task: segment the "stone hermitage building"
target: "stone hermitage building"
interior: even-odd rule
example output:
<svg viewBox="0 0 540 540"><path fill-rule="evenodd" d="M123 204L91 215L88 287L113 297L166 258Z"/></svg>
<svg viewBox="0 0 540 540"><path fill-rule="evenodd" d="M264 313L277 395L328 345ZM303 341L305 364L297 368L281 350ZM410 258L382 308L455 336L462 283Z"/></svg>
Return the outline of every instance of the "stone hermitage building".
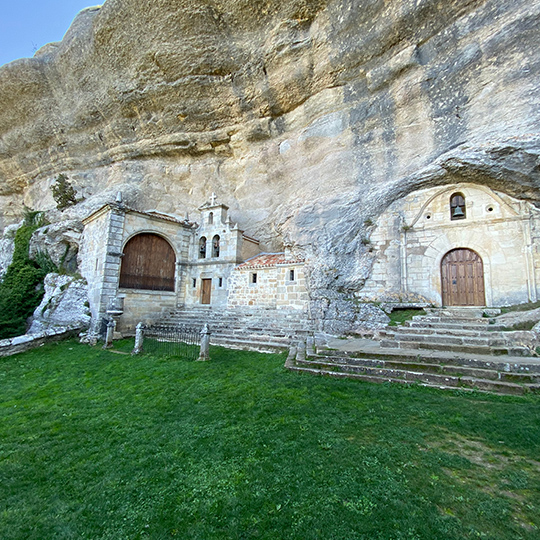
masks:
<svg viewBox="0 0 540 540"><path fill-rule="evenodd" d="M437 306L500 306L538 301L540 293L540 211L530 203L518 200L480 185L464 183L416 191L392 204L380 217L370 238L376 255L372 272L359 296L363 301L376 300L424 302Z"/></svg>
<svg viewBox="0 0 540 540"><path fill-rule="evenodd" d="M178 309L211 308L218 310L261 310L270 315L276 311L296 313L303 318L309 318L310 302L304 269L305 261L288 253L260 253L259 241L247 235L232 222L226 205L218 203L213 194L211 199L200 207L200 224L156 211L138 211L125 206L121 201L103 206L85 219L80 257L82 275L88 280L93 332L99 332L102 324L115 309L121 314L117 328L122 332L131 333L138 322L151 323ZM370 240L375 259L371 274L357 297L362 302L390 302L397 306L404 303L429 304L436 306L498 306L536 301L540 294L540 211L531 204L478 185L462 183L416 191L390 205L374 225Z"/></svg>
<svg viewBox="0 0 540 540"><path fill-rule="evenodd" d="M186 219L153 211L144 212L132 209L122 204L120 195L116 203L105 205L83 220L84 228L80 254L81 272L88 282L88 293L92 319L92 331L100 332L104 321L113 312L121 313L118 324L118 331L130 333L139 322L151 323L180 308L206 307L220 309L237 309L291 310L305 315L309 306L303 267L304 261L284 253L271 254L260 253L259 242L247 235L232 222L226 205L217 203L214 194L209 201L200 207L201 223L197 224Z"/></svg>

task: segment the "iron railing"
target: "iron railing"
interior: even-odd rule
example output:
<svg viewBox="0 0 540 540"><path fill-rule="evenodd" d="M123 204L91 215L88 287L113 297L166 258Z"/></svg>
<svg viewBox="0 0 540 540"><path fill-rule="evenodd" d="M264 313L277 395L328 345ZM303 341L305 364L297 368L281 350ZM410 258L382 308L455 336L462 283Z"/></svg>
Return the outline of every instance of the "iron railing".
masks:
<svg viewBox="0 0 540 540"><path fill-rule="evenodd" d="M143 331L144 339L144 343L143 348L144 352L150 353L162 356L179 357L190 360L195 360L199 357L201 340L201 329L192 327L165 325L155 325L145 327Z"/></svg>

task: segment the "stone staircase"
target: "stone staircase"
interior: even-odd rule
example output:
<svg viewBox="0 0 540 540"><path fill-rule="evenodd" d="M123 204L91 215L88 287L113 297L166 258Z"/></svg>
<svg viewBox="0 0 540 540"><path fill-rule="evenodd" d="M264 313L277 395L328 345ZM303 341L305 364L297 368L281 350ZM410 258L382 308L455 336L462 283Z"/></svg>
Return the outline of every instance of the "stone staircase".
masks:
<svg viewBox="0 0 540 540"><path fill-rule="evenodd" d="M271 310L263 311L249 310L222 310L209 307L198 307L176 310L156 324L176 326L181 325L196 328L201 328L207 323L211 333L210 341L211 345L220 345L225 347L264 352L272 352L281 351L289 348L292 342L304 339L311 333L312 322L304 318L301 313Z"/></svg>
<svg viewBox="0 0 540 540"><path fill-rule="evenodd" d="M411 321L406 321L402 326L388 327L380 333L381 347L395 349L434 350L487 355L531 356L529 348L514 343L512 333L503 331L503 327L497 324L496 318L483 316L483 310L478 308L463 308L429 309L427 315L413 317Z"/></svg>
<svg viewBox="0 0 540 540"><path fill-rule="evenodd" d="M540 391L540 359L524 356L530 349L512 344L496 324L472 310L445 312L440 310L414 319L401 327L384 329L381 342L366 339L334 340L328 344L328 348L315 350L311 345L300 342L290 349L286 365L287 369L315 374L358 379L377 383L390 382L405 384L416 384L446 389L456 389L517 395Z"/></svg>

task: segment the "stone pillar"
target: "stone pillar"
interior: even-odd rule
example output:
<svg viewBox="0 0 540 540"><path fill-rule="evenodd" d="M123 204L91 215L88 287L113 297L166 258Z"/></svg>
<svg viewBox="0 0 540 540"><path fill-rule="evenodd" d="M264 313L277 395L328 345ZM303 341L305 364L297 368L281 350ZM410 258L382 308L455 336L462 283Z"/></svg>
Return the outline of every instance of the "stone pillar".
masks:
<svg viewBox="0 0 540 540"><path fill-rule="evenodd" d="M306 339L306 352L307 356L310 356L314 354L315 350L315 340L313 335L308 335Z"/></svg>
<svg viewBox="0 0 540 540"><path fill-rule="evenodd" d="M105 314L109 303L113 299L117 297L121 262L125 215L125 209L119 205L111 205L108 227L104 240L105 250L102 275L100 276L101 282L100 300L97 319L101 319Z"/></svg>
<svg viewBox="0 0 540 540"><path fill-rule="evenodd" d="M107 327L105 343L103 347L104 349L109 348L111 348L113 344L113 338L116 325L116 323L112 317L107 325Z"/></svg>
<svg viewBox="0 0 540 540"><path fill-rule="evenodd" d="M135 342L134 348L131 355L135 355L141 353L143 349L144 330L144 325L140 322L139 322L136 327Z"/></svg>
<svg viewBox="0 0 540 540"><path fill-rule="evenodd" d="M210 360L209 352L210 336L210 332L207 324L206 323L201 331L201 338L200 353L198 361L206 361Z"/></svg>
<svg viewBox="0 0 540 540"><path fill-rule="evenodd" d="M296 357L296 361L305 361L306 357L306 344L304 340L300 340L297 345Z"/></svg>

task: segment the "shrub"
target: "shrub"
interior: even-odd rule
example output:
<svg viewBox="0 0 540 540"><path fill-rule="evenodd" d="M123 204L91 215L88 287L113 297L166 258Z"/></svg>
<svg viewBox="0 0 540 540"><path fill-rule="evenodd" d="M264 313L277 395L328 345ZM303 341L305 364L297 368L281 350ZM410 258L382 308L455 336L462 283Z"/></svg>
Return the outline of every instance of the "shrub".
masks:
<svg viewBox="0 0 540 540"><path fill-rule="evenodd" d="M43 222L43 213L25 212L25 223L17 230L14 240L15 244L13 258L0 285L0 339L12 337L26 333L26 322L28 318L39 304L43 295L43 280L47 272L51 270L50 257L42 255L37 262L30 259L29 254L29 244L32 234Z"/></svg>
<svg viewBox="0 0 540 540"><path fill-rule="evenodd" d="M63 174L59 174L55 183L51 187L52 194L54 199L57 204L57 210L63 210L80 202L83 199L77 199L75 189L69 181L67 176Z"/></svg>

